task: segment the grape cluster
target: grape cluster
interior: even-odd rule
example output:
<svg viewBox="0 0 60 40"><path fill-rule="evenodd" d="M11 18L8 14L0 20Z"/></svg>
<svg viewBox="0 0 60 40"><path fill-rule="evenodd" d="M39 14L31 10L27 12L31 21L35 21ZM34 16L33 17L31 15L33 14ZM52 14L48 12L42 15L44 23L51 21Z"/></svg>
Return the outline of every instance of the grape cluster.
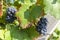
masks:
<svg viewBox="0 0 60 40"><path fill-rule="evenodd" d="M36 26L37 32L39 32L41 34L45 35L47 32L47 27L46 29L47 25L47 21L48 22L46 18L42 17L41 19L40 17L40 22L39 20Z"/></svg>
<svg viewBox="0 0 60 40"><path fill-rule="evenodd" d="M6 20L8 23L12 23L16 18L15 16L16 10L17 12L16 8L12 7L8 7L7 9Z"/></svg>

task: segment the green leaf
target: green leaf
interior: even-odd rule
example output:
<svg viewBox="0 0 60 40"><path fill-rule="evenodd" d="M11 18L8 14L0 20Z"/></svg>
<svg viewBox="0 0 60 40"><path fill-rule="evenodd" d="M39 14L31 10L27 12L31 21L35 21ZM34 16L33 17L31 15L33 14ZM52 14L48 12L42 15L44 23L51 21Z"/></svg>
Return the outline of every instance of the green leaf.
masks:
<svg viewBox="0 0 60 40"><path fill-rule="evenodd" d="M26 29L23 29L19 30L19 29L16 25L12 24L7 24L6 27L7 31L5 33L5 40L31 40L35 37L39 35L38 34L35 29L35 27L31 27Z"/></svg>
<svg viewBox="0 0 60 40"><path fill-rule="evenodd" d="M5 40L11 40L11 38L10 31L6 31L5 34Z"/></svg>
<svg viewBox="0 0 60 40"><path fill-rule="evenodd" d="M11 40L11 38L10 29L11 29L9 24L7 24L6 27L4 37L5 35L5 40Z"/></svg>
<svg viewBox="0 0 60 40"><path fill-rule="evenodd" d="M4 30L0 30L0 38L4 40Z"/></svg>
<svg viewBox="0 0 60 40"><path fill-rule="evenodd" d="M11 3L9 4L14 4L15 0L6 0L6 3L8 4Z"/></svg>
<svg viewBox="0 0 60 40"><path fill-rule="evenodd" d="M30 1L29 2L28 1L26 1L27 4L24 4L21 7L18 13L18 11L16 15L17 15L17 17L19 17L21 22L21 26L22 28L26 28L27 26L31 20L36 20L36 18L38 18L40 15L41 14L42 8L41 6L38 6L38 5L31 5L31 3L29 3ZM31 9L29 8L31 6L33 7ZM28 2L28 3L27 2Z"/></svg>
<svg viewBox="0 0 60 40"><path fill-rule="evenodd" d="M57 19L60 19L60 1L57 0L55 4L52 4L53 0L46 0L44 1L45 7L44 9L46 14L50 13L52 15Z"/></svg>
<svg viewBox="0 0 60 40"><path fill-rule="evenodd" d="M41 6L33 5L32 9L31 7L30 16L31 20L36 20L36 18L40 17L42 12L42 7Z"/></svg>
<svg viewBox="0 0 60 40"><path fill-rule="evenodd" d="M19 0L19 3L23 4L27 4L31 5L36 3L37 0Z"/></svg>
<svg viewBox="0 0 60 40"><path fill-rule="evenodd" d="M56 32L53 32L53 36L55 37L59 37L58 36Z"/></svg>
<svg viewBox="0 0 60 40"><path fill-rule="evenodd" d="M57 0L53 0L52 4L55 4Z"/></svg>
<svg viewBox="0 0 60 40"><path fill-rule="evenodd" d="M26 28L24 27L27 23L28 25L28 20L23 17L25 16L24 13L29 7L30 6L25 4L23 5L22 6L17 14L17 18L18 16L21 20L21 24L22 28Z"/></svg>

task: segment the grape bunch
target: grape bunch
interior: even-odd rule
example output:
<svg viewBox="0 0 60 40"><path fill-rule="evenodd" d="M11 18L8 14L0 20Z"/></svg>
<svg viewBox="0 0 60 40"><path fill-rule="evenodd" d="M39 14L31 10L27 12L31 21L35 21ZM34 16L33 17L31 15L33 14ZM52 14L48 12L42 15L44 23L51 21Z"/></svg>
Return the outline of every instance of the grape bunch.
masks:
<svg viewBox="0 0 60 40"><path fill-rule="evenodd" d="M46 29L47 25L47 21L48 22L46 18L42 17L42 19L41 17L36 26L37 32L39 32L41 34L45 35L47 32L47 27Z"/></svg>
<svg viewBox="0 0 60 40"><path fill-rule="evenodd" d="M16 19L15 14L17 10L15 9L17 8L12 7L8 7L7 10L6 17L6 21L9 23L11 23Z"/></svg>

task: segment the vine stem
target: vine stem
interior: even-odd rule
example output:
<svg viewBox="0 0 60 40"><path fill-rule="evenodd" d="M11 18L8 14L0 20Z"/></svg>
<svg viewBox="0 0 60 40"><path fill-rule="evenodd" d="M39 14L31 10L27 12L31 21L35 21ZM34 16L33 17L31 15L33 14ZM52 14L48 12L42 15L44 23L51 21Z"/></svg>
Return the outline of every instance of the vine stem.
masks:
<svg viewBox="0 0 60 40"><path fill-rule="evenodd" d="M4 15L3 14L3 0L0 0L0 16Z"/></svg>

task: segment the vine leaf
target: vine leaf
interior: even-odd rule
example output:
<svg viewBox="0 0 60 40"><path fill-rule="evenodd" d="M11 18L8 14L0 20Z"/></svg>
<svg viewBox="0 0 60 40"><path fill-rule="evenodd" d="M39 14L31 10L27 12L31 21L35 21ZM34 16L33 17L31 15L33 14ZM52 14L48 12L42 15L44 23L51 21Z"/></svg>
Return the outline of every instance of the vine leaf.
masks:
<svg viewBox="0 0 60 40"><path fill-rule="evenodd" d="M22 6L20 8L19 12L17 12L16 16L20 18L20 22L22 23L20 25L24 29L24 28L27 28L28 26L31 23L31 21L35 21L37 17L38 18L40 15L42 11L42 6L38 5L35 4L35 2L33 0L28 0L28 1L24 0L24 4L22 4ZM32 7L30 8L30 7ZM33 1L33 2L32 1ZM31 3L32 2L32 3Z"/></svg>
<svg viewBox="0 0 60 40"><path fill-rule="evenodd" d="M57 0L53 0L52 4L55 4Z"/></svg>
<svg viewBox="0 0 60 40"><path fill-rule="evenodd" d="M32 27L25 29L23 29L19 30L19 29L16 25L12 24L7 24L6 27L7 31L5 33L5 40L31 40L35 37L39 35L36 31L35 29L36 28L32 26Z"/></svg>
<svg viewBox="0 0 60 40"><path fill-rule="evenodd" d="M7 5L12 4L14 4L15 0L5 0L7 4Z"/></svg>
<svg viewBox="0 0 60 40"><path fill-rule="evenodd" d="M0 30L0 38L4 40L4 30Z"/></svg>
<svg viewBox="0 0 60 40"><path fill-rule="evenodd" d="M49 13L57 19L59 20L60 18L60 1L58 0L57 0L55 4L52 4L53 1L51 0L45 0L44 3L45 7L44 8L45 13L48 14Z"/></svg>
<svg viewBox="0 0 60 40"><path fill-rule="evenodd" d="M21 25L22 28L26 28L29 23L30 25L30 22L25 18L26 14L25 16L25 11L27 11L27 9L30 9L28 8L34 4L32 1L32 4L30 0L27 0L29 1L24 0L24 4L22 4L22 6L20 8L19 12L17 12L17 17L21 18L20 19ZM29 14L28 13L28 15L29 15ZM27 17L28 17L28 16L27 15Z"/></svg>

